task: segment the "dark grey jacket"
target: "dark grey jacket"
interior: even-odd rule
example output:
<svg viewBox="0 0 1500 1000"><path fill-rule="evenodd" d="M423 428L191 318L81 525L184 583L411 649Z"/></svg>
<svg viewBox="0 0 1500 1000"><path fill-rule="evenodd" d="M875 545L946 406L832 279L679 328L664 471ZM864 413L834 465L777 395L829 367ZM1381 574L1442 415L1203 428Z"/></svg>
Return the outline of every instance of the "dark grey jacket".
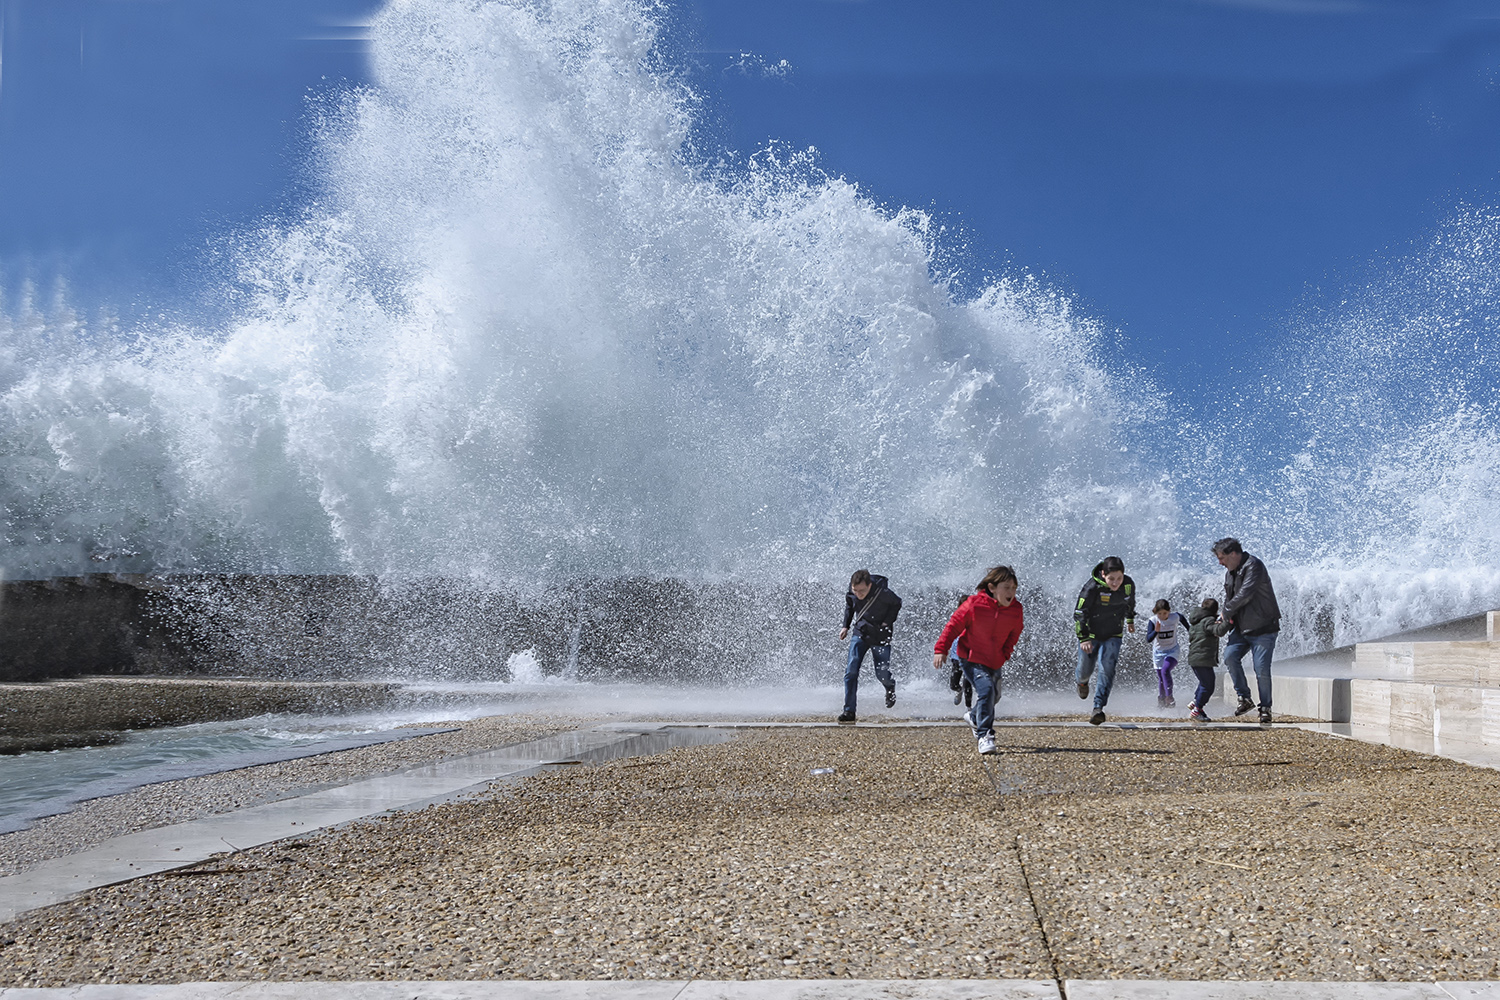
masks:
<svg viewBox="0 0 1500 1000"><path fill-rule="evenodd" d="M1188 617L1189 625L1189 646L1188 663L1189 667L1216 667L1219 661L1219 634L1215 629L1215 616L1201 606L1191 610Z"/></svg>
<svg viewBox="0 0 1500 1000"><path fill-rule="evenodd" d="M1238 569L1225 573L1225 598L1221 610L1221 617L1227 622L1232 622L1244 635L1251 636L1279 632L1280 612L1269 575L1262 561L1245 552Z"/></svg>
<svg viewBox="0 0 1500 1000"><path fill-rule="evenodd" d="M872 575L872 588L868 596L861 602L851 591L846 592L846 607L844 617L844 628L853 630L864 637L870 645L885 645L891 643L894 625L902 605L901 598L890 589L888 579L881 575Z"/></svg>

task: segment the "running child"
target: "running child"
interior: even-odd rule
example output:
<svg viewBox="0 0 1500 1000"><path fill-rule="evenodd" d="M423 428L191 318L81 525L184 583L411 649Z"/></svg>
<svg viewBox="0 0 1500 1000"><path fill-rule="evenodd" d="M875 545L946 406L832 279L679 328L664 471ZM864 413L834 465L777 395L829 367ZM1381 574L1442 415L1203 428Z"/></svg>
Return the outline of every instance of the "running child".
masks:
<svg viewBox="0 0 1500 1000"><path fill-rule="evenodd" d="M974 693L974 706L970 714L978 753L987 755L997 753L993 732L994 706L1002 667L1010 658L1023 627L1022 604L1016 599L1017 579L1013 569L1007 566L996 566L988 570L972 594L951 616L934 646L933 666L936 671L944 669L946 654L957 640L956 656Z"/></svg>
<svg viewBox="0 0 1500 1000"><path fill-rule="evenodd" d="M1188 664L1199 683L1189 713L1189 720L1196 722L1210 722L1206 712L1206 704L1215 692L1220 640L1216 624L1219 613L1219 605L1216 599L1209 597L1203 599L1200 606L1189 614L1189 643Z"/></svg>
<svg viewBox="0 0 1500 1000"><path fill-rule="evenodd" d="M1188 625L1187 619L1179 613L1172 611L1169 600L1160 599L1153 605L1153 615L1148 621L1144 639L1152 645L1153 659L1159 682L1158 707L1175 707L1172 671L1181 659L1178 629Z"/></svg>
<svg viewBox="0 0 1500 1000"><path fill-rule="evenodd" d="M1097 669L1099 675L1094 694L1094 712L1088 721L1096 726L1106 721L1104 710L1114 681L1124 630L1135 631L1135 590L1133 580L1125 574L1122 559L1111 555L1095 566L1089 580L1080 591L1074 612L1075 628L1079 649L1076 677L1078 694L1081 699L1088 699L1090 678Z"/></svg>

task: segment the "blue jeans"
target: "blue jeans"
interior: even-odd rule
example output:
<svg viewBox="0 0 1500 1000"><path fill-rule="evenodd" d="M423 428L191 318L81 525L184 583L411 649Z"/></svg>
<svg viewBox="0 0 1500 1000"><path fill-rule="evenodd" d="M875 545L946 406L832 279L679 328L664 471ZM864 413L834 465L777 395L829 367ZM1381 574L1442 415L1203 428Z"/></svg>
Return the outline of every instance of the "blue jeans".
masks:
<svg viewBox="0 0 1500 1000"><path fill-rule="evenodd" d="M1272 702L1272 683L1271 668L1274 649L1279 633L1275 632L1254 636L1246 636L1236 628L1228 634L1223 660L1237 695L1243 699L1250 699L1250 693L1246 677L1241 665L1241 661L1246 652L1250 652L1256 677L1260 708L1269 712Z"/></svg>
<svg viewBox="0 0 1500 1000"><path fill-rule="evenodd" d="M1086 683L1094 672L1097 664L1099 679L1095 689L1094 707L1096 711L1105 708L1114 681L1122 640L1120 636L1093 640L1093 652L1085 652L1080 645L1076 677L1077 683Z"/></svg>
<svg viewBox="0 0 1500 1000"><path fill-rule="evenodd" d="M853 715L856 710L856 696L861 665L866 651L871 651L876 676L888 691L894 689L895 681L889 669L891 649L889 644L870 645L864 636L856 634L851 637L848 649L848 657L844 679L845 688L844 711Z"/></svg>
<svg viewBox="0 0 1500 1000"><path fill-rule="evenodd" d="M974 694L974 703L970 712L976 738L993 734L994 710L1000 689L1000 671L972 661L959 659L965 676L972 686Z"/></svg>
<svg viewBox="0 0 1500 1000"><path fill-rule="evenodd" d="M1202 710L1206 712L1207 701L1211 699L1216 688L1216 668L1195 666L1191 668L1198 682L1194 703Z"/></svg>

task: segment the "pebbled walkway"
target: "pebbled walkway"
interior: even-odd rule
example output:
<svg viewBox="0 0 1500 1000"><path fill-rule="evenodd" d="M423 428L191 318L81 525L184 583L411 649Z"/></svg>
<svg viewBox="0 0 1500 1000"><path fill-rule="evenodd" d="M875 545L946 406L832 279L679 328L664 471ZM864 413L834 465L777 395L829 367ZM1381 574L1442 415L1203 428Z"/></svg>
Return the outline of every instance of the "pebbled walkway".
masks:
<svg viewBox="0 0 1500 1000"><path fill-rule="evenodd" d="M1018 980L659 981L653 983L575 980L544 982L523 981L222 983L193 983L170 986L116 985L28 989L0 989L0 1000L346 1000L1500 1000L1500 983L1478 982L1411 983L1311 982L1067 981L1060 987L1052 981Z"/></svg>
<svg viewBox="0 0 1500 1000"><path fill-rule="evenodd" d="M1133 729L1035 725L1000 729L1001 755L981 761L961 727L746 727L732 742L545 773L468 797L218 858L175 877L153 875L33 913L0 930L0 984L47 986L93 982L256 981L256 989L313 989L312 981L455 982L630 979L639 985L753 979L778 996L825 996L851 980L988 984L1065 981L1069 1000L1085 996L1252 996L1253 980L1316 991L1305 996L1456 997L1454 982L1500 980L1491 934L1499 916L1500 775L1430 757L1290 729ZM1193 994L1138 992L1160 979L1210 989Z"/></svg>

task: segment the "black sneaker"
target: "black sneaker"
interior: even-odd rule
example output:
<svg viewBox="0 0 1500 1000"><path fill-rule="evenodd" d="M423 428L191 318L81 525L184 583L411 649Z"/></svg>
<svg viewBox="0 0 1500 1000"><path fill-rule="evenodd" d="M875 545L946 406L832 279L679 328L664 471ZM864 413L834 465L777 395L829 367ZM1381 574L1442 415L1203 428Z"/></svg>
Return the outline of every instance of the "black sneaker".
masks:
<svg viewBox="0 0 1500 1000"><path fill-rule="evenodd" d="M1088 682L1077 682L1077 692L1080 699L1088 699L1090 692L1090 687Z"/></svg>
<svg viewBox="0 0 1500 1000"><path fill-rule="evenodd" d="M837 722L842 723L854 723L856 720L856 716L854 712L845 711L837 717Z"/></svg>
<svg viewBox="0 0 1500 1000"><path fill-rule="evenodd" d="M1090 718L1089 721L1092 725L1098 726L1106 721L1105 713L1101 710L1096 710Z"/></svg>
<svg viewBox="0 0 1500 1000"><path fill-rule="evenodd" d="M896 702L896 696L895 687L886 688L885 697L885 707L890 708L894 706Z"/></svg>
<svg viewBox="0 0 1500 1000"><path fill-rule="evenodd" d="M1248 698L1242 696L1238 702L1233 714L1236 716L1241 716L1249 712L1257 706Z"/></svg>
<svg viewBox="0 0 1500 1000"><path fill-rule="evenodd" d="M1261 707L1259 710L1259 723L1263 725L1268 725L1272 723L1272 714L1269 708Z"/></svg>

